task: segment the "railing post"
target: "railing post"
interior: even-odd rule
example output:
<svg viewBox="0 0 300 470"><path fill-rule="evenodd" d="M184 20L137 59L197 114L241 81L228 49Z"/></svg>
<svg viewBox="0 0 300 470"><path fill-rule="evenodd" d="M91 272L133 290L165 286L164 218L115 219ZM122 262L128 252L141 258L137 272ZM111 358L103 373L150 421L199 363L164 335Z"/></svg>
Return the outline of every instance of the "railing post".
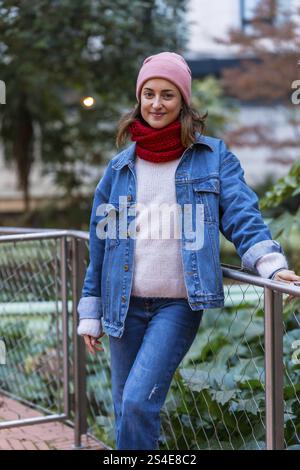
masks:
<svg viewBox="0 0 300 470"><path fill-rule="evenodd" d="M73 335L74 355L73 359L74 363L74 402L75 424L74 431L74 448L79 449L83 447L81 443L81 435L87 433L87 407L86 384L86 360L85 345L82 337L77 334L78 316L77 309L85 274L85 266L84 261L86 257L86 251L85 240L82 240L72 237L72 287L73 297L72 301L73 309Z"/></svg>
<svg viewBox="0 0 300 470"><path fill-rule="evenodd" d="M66 237L62 237L60 241L60 250L61 272L61 286L62 308L62 325L63 347L63 380L64 402L64 414L68 417L70 412L69 397L69 351L68 328L68 304L67 281L67 241Z"/></svg>
<svg viewBox="0 0 300 470"><path fill-rule="evenodd" d="M266 449L271 450L284 449L284 408L283 385L283 376L284 372L283 365L283 319L282 314L283 310L282 293L276 292L269 288L265 287L264 292L265 326L265 388L266 410Z"/></svg>

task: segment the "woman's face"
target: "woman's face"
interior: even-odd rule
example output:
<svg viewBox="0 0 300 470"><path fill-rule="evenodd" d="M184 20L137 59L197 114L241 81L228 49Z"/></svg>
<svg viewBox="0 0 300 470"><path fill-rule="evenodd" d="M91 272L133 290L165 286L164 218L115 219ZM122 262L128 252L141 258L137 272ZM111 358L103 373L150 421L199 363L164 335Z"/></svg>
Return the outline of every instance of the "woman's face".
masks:
<svg viewBox="0 0 300 470"><path fill-rule="evenodd" d="M182 104L182 98L179 89L171 82L165 79L159 78L154 78L144 82L141 92L141 113L143 118L151 127L159 129L165 127L177 118L180 112Z"/></svg>

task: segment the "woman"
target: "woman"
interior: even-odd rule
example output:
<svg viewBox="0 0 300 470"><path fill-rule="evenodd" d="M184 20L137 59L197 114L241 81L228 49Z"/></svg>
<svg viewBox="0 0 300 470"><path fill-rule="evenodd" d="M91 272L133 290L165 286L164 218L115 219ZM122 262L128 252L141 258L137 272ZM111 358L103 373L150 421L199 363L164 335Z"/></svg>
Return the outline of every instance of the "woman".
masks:
<svg viewBox="0 0 300 470"><path fill-rule="evenodd" d="M136 85L137 106L120 120L116 144L121 145L129 135L134 142L110 161L95 191L90 223L90 259L78 308L80 319L78 334L82 334L89 351L102 350L97 339L107 333L110 341L112 386L115 417L116 449L157 449L160 430L160 412L175 372L194 340L205 309L225 306L219 252L219 230L234 243L244 267L261 276L286 281L300 280L299 276L289 269L282 249L278 242L274 241L259 212L257 195L246 185L239 161L227 148L223 141L202 135L205 116L201 116L191 106L191 71L182 56L172 52L164 52L146 58L139 72ZM173 209L173 225L167 215L166 206ZM160 237L165 228L171 228L167 237ZM152 207L150 225L148 222L149 211ZM162 217L157 216L164 207Z"/></svg>

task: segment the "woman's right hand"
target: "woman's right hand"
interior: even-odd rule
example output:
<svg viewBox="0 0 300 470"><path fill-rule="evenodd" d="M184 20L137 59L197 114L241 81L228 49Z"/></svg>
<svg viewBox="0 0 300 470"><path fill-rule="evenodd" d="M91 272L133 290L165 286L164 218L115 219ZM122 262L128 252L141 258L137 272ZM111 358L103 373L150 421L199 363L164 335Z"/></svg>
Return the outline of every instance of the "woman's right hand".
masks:
<svg viewBox="0 0 300 470"><path fill-rule="evenodd" d="M77 329L77 333L82 336L83 336L88 352L95 354L96 350L103 351L103 348L98 346L101 344L101 341L96 341L100 338L105 334L102 327L101 320L93 318L89 319L84 318L80 320L79 325Z"/></svg>
<svg viewBox="0 0 300 470"><path fill-rule="evenodd" d="M97 340L100 338L104 335L106 334L104 332L100 334L100 336L95 337L88 335L82 335L88 351L89 352L94 355L96 354L96 350L103 351L104 351L103 346L99 347L100 344L101 346L101 341Z"/></svg>

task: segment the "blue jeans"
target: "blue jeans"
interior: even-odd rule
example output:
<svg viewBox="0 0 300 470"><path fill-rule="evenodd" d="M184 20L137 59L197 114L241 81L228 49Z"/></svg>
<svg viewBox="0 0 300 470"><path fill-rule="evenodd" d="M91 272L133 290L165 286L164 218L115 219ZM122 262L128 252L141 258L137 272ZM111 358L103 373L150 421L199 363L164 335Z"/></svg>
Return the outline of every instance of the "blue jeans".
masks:
<svg viewBox="0 0 300 470"><path fill-rule="evenodd" d="M164 403L175 371L192 344L194 340L203 315L203 310L192 310L186 298L151 298L131 296L125 323L124 332L121 338L109 336L111 359L111 368L112 390L115 418L116 450L155 450L159 449L158 441L160 434L160 411Z"/></svg>

